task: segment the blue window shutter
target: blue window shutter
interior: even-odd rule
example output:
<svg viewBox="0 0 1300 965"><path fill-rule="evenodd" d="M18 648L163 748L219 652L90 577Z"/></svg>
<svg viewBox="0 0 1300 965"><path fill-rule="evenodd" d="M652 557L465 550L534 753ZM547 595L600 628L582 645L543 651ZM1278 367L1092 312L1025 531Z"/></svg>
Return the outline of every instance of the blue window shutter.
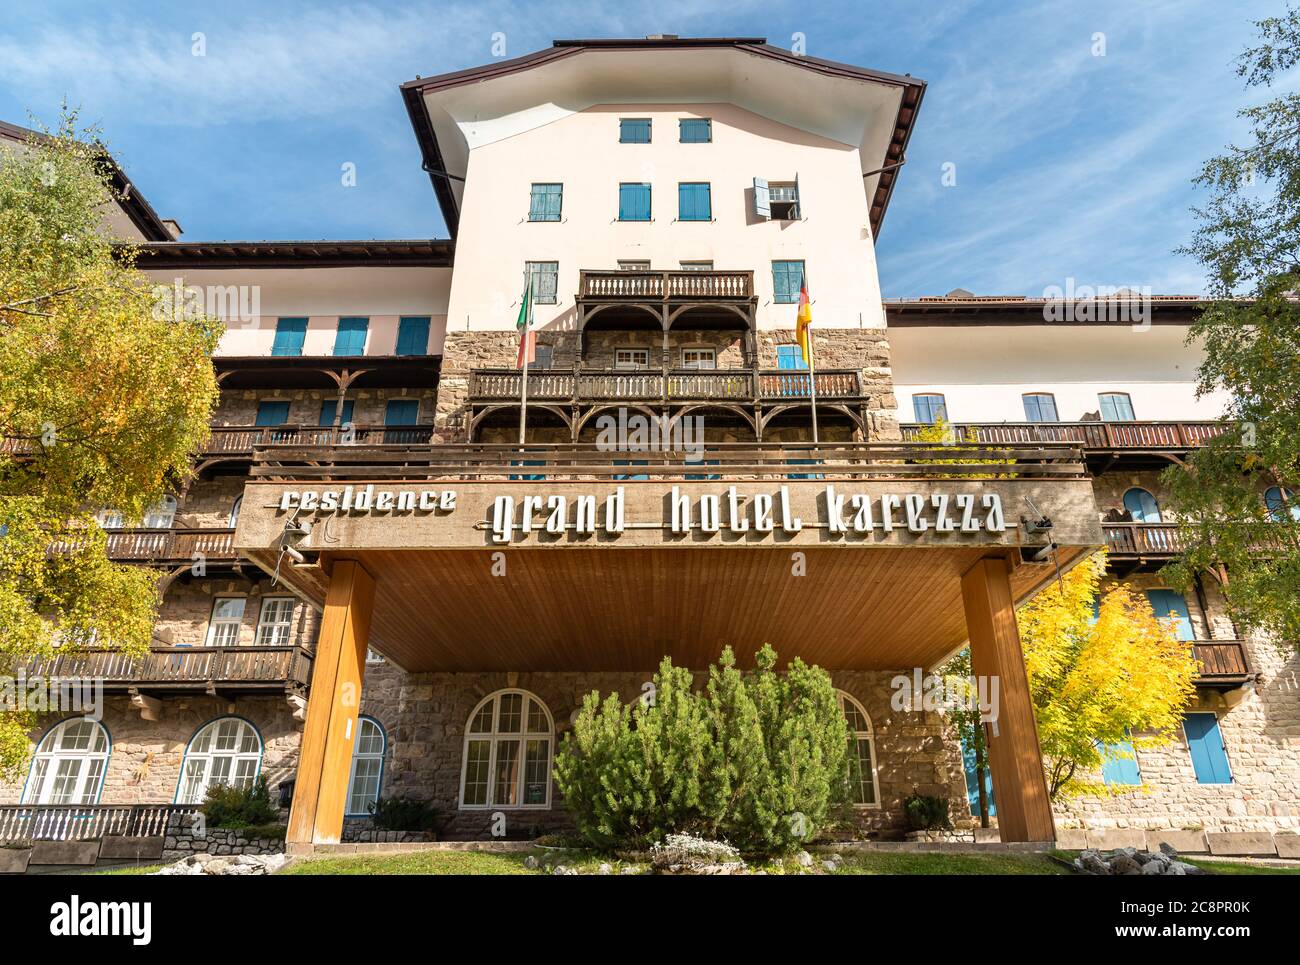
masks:
<svg viewBox="0 0 1300 965"><path fill-rule="evenodd" d="M275 356L302 356L308 318L302 317L287 317L278 319L271 354Z"/></svg>
<svg viewBox="0 0 1300 965"><path fill-rule="evenodd" d="M963 738L960 742L962 751L969 805L972 815L979 816L979 787L975 749L972 743ZM996 815L996 808L993 797L993 791L991 779L991 771L988 765L987 751L984 770L984 779L988 811L990 816Z"/></svg>
<svg viewBox="0 0 1300 965"><path fill-rule="evenodd" d="M1183 718L1183 727L1197 781L1201 784L1231 784L1233 779L1216 716L1211 713L1186 713Z"/></svg>
<svg viewBox="0 0 1300 965"><path fill-rule="evenodd" d="M711 143L711 119L692 119L684 118L679 120L679 138L681 143Z"/></svg>
<svg viewBox="0 0 1300 965"><path fill-rule="evenodd" d="M255 425L259 427L281 426L287 423L289 419L290 405L289 401L263 401L259 403L255 421Z"/></svg>
<svg viewBox="0 0 1300 965"><path fill-rule="evenodd" d="M1188 641L1195 640L1190 614L1184 597L1176 591L1168 589L1150 589L1145 591L1155 616L1163 620L1170 619L1171 612L1176 625L1177 639Z"/></svg>
<svg viewBox="0 0 1300 965"><path fill-rule="evenodd" d="M531 185L529 221L560 221L562 201L562 184L554 183L535 183Z"/></svg>
<svg viewBox="0 0 1300 965"><path fill-rule="evenodd" d="M807 365L802 356L802 351L799 345L778 345L777 353L778 368L784 370L807 370Z"/></svg>
<svg viewBox="0 0 1300 965"><path fill-rule="evenodd" d="M362 317L340 317L333 352L334 356L359 356L365 354L365 345L368 326L368 318Z"/></svg>
<svg viewBox="0 0 1300 965"><path fill-rule="evenodd" d="M1162 518L1158 503L1151 493L1139 487L1134 487L1126 491L1123 498L1125 508L1130 514L1135 522L1156 523L1162 522Z"/></svg>
<svg viewBox="0 0 1300 965"><path fill-rule="evenodd" d="M774 302L782 304L793 304L798 302L803 281L804 261L776 261L772 262L774 293Z"/></svg>
<svg viewBox="0 0 1300 965"><path fill-rule="evenodd" d="M1142 781L1132 742L1125 740L1114 744L1104 745L1100 748L1103 755L1102 775L1105 783L1113 785L1140 785ZM1125 757L1115 757L1115 753L1123 753Z"/></svg>
<svg viewBox="0 0 1300 965"><path fill-rule="evenodd" d="M388 401L385 413L385 426L401 426L416 425L418 417L419 401L408 399L394 399Z"/></svg>
<svg viewBox="0 0 1300 965"><path fill-rule="evenodd" d="M1031 393L1023 396L1024 407L1027 420L1033 422L1054 422L1058 420L1054 397L1050 394L1040 393Z"/></svg>
<svg viewBox="0 0 1300 965"><path fill-rule="evenodd" d="M323 427L333 426L337 400L326 399L322 401L320 410L319 425ZM344 400L340 426L345 425L353 421L354 400Z"/></svg>
<svg viewBox="0 0 1300 965"><path fill-rule="evenodd" d="M430 325L430 318L426 316L409 316L400 318L398 336L396 348L396 354L400 356L423 355L428 354L428 349Z"/></svg>
<svg viewBox="0 0 1300 965"><path fill-rule="evenodd" d="M651 186L647 183L624 183L619 185L619 221L651 221Z"/></svg>
<svg viewBox="0 0 1300 965"><path fill-rule="evenodd" d="M679 212L678 219L682 221L704 221L711 220L711 200L710 185L706 183L679 183Z"/></svg>
<svg viewBox="0 0 1300 965"><path fill-rule="evenodd" d="M771 219L771 208L769 182L765 179L754 176L753 180L754 202L754 212L757 217L767 220Z"/></svg>
<svg viewBox="0 0 1300 965"><path fill-rule="evenodd" d="M650 143L651 137L651 120L642 118L625 118L620 120L620 143Z"/></svg>

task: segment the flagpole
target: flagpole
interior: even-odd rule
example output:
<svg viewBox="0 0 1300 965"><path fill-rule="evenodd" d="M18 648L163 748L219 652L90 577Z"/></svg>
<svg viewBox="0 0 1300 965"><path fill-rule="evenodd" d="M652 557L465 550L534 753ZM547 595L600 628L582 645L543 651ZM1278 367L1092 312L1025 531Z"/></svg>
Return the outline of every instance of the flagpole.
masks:
<svg viewBox="0 0 1300 965"><path fill-rule="evenodd" d="M528 341L531 333L530 328L532 320L532 304L531 277L526 266L525 271L525 286L524 299L526 303L523 309L525 313L521 345L520 351L523 359L521 385L521 406L519 432L519 446L524 447L526 439L526 415L530 346Z"/></svg>
<svg viewBox="0 0 1300 965"><path fill-rule="evenodd" d="M814 444L819 444L816 404L815 368L814 337L810 322L806 334L808 343L809 355L810 396L813 440Z"/></svg>

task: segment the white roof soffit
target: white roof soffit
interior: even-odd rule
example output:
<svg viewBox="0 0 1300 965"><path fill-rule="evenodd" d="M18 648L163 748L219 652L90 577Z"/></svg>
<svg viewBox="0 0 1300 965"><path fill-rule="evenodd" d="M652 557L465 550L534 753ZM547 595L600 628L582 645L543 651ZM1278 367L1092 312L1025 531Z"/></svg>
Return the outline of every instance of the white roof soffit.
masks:
<svg viewBox="0 0 1300 965"><path fill-rule="evenodd" d="M884 167L904 89L880 80L831 76L741 50L675 48L634 50L584 50L580 54L481 81L424 92L424 102L448 172L464 176L470 150L528 131L600 104L729 103L788 126L859 148L863 173ZM863 181L868 197L874 196L879 174ZM458 204L463 196L463 182L451 182Z"/></svg>

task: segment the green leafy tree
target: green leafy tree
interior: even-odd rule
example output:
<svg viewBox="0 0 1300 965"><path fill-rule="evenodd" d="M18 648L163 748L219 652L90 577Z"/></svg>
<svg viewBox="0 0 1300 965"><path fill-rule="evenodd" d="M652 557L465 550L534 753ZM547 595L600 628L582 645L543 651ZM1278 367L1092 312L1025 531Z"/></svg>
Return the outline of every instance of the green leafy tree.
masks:
<svg viewBox="0 0 1300 965"><path fill-rule="evenodd" d="M1163 475L1170 492L1169 506L1179 517L1187 549L1166 574L1184 587L1205 572L1220 582L1234 619L1241 628L1267 632L1280 641L1300 641L1300 404L1300 264L1300 93L1288 90L1238 112L1250 130L1248 141L1206 161L1195 182L1210 193L1208 201L1195 211L1200 226L1182 252L1194 256L1208 271L1210 303L1192 327L1188 338L1202 346L1205 356L1198 373L1198 396L1221 392L1229 398L1225 415L1235 426L1192 454L1185 469L1173 466ZM1289 7L1284 15L1257 22L1261 42L1240 55L1236 69L1249 88L1267 90L1300 60L1300 13ZM1277 504L1269 508L1262 495L1272 488Z"/></svg>
<svg viewBox="0 0 1300 965"><path fill-rule="evenodd" d="M93 513L108 506L133 519L187 476L192 454L204 440L217 392L211 359L221 327L211 319L180 317L156 297L152 281L134 267L135 251L115 246L105 229L105 212L114 200L105 153L93 130L78 130L75 113L65 113L58 126L17 149L0 149L0 534L0 674L11 675L31 658L50 653L53 646L109 646L135 652L148 646L157 605L156 573L110 562ZM30 714L0 712L0 771L10 777L25 759Z"/></svg>

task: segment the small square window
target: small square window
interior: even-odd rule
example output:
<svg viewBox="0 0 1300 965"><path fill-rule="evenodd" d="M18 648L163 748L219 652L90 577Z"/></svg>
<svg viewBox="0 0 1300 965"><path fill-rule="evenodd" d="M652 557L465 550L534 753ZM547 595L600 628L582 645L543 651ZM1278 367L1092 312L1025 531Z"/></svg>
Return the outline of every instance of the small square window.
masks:
<svg viewBox="0 0 1300 965"><path fill-rule="evenodd" d="M774 302L780 304L795 304L799 302L800 294L803 284L805 263L801 260L790 260L786 261L773 261L772 265L774 288Z"/></svg>
<svg viewBox="0 0 1300 965"><path fill-rule="evenodd" d="M649 350L644 348L624 348L615 350L615 368L621 370L639 369L648 367L649 361Z"/></svg>
<svg viewBox="0 0 1300 965"><path fill-rule="evenodd" d="M527 262L526 266L531 279L534 304L557 304L558 274L558 262Z"/></svg>
<svg viewBox="0 0 1300 965"><path fill-rule="evenodd" d="M651 143L651 118L621 118L620 123L620 143Z"/></svg>
<svg viewBox="0 0 1300 965"><path fill-rule="evenodd" d="M710 260L702 260L698 261L680 261L680 269L684 271L712 271L714 268L714 262Z"/></svg>
<svg viewBox="0 0 1300 965"><path fill-rule="evenodd" d="M680 143L711 143L711 119L703 118L684 118L679 121L679 129Z"/></svg>
<svg viewBox="0 0 1300 965"><path fill-rule="evenodd" d="M799 191L797 183L778 183L774 182L769 185L769 200L772 220L798 220L800 216Z"/></svg>
<svg viewBox="0 0 1300 965"><path fill-rule="evenodd" d="M618 220L623 221L631 221L646 222L651 221L651 185L647 183L620 183L619 188L619 205Z"/></svg>
<svg viewBox="0 0 1300 965"><path fill-rule="evenodd" d="M711 202L711 185L707 182L681 182L679 186L679 221L712 221Z"/></svg>
<svg viewBox="0 0 1300 965"><path fill-rule="evenodd" d="M695 369L714 369L716 365L715 350L710 347L683 347L681 354L682 368Z"/></svg>

